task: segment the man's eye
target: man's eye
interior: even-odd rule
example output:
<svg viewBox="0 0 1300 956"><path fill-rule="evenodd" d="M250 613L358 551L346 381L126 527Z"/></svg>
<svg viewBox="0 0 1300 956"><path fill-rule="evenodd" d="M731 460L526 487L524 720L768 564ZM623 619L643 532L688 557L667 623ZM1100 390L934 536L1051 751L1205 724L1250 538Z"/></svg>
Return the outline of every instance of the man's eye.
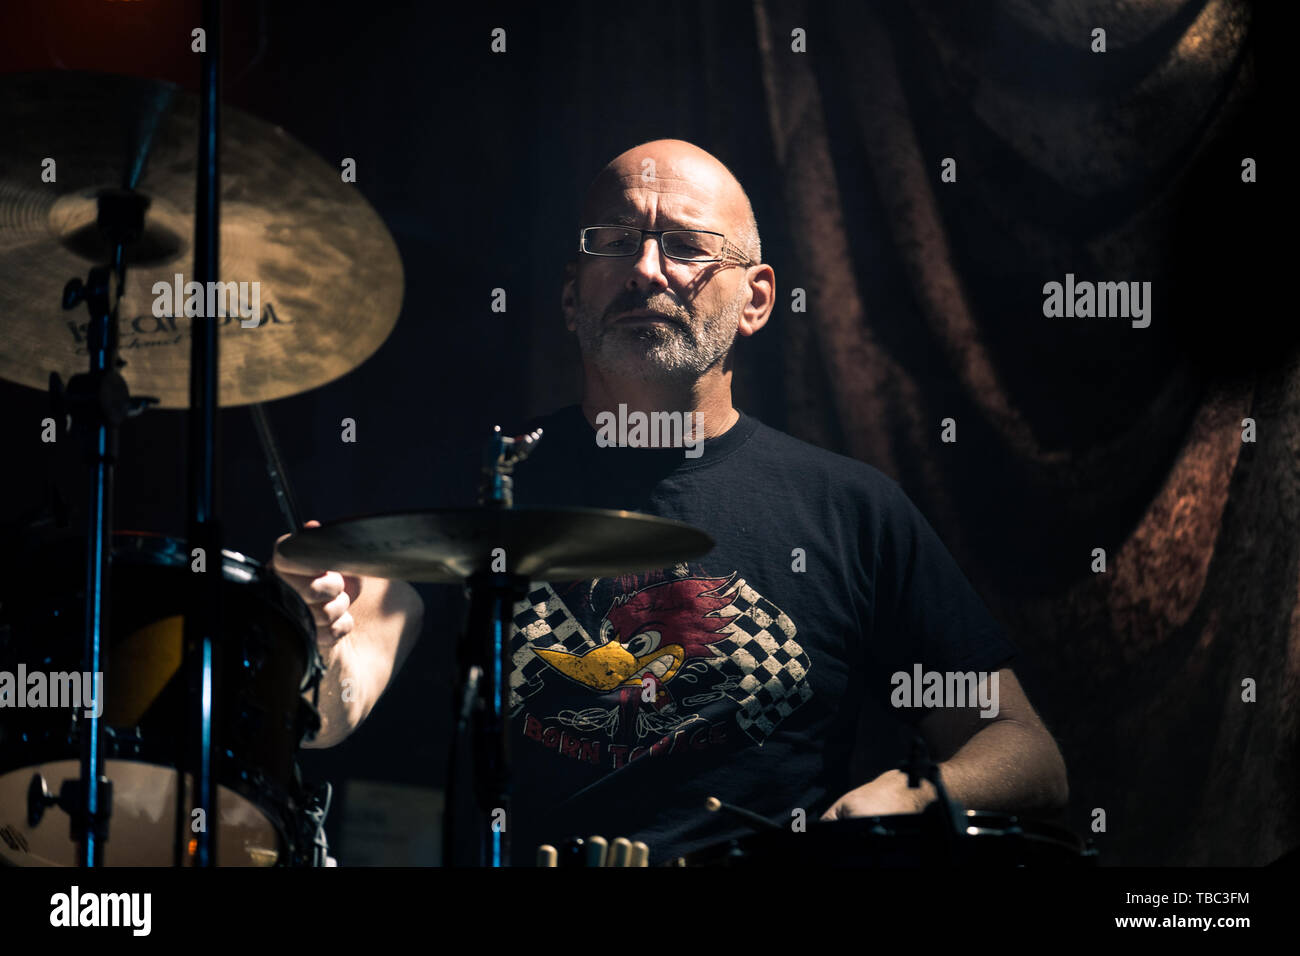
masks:
<svg viewBox="0 0 1300 956"><path fill-rule="evenodd" d="M697 242L679 236L672 239L670 245L671 254L687 258L707 258L709 254L708 250L704 248Z"/></svg>

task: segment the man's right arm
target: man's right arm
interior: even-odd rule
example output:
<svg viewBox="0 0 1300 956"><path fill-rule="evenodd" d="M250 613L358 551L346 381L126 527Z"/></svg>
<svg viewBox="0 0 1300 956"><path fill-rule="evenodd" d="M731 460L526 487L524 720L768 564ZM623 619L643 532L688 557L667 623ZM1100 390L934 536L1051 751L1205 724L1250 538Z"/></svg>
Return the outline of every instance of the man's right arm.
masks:
<svg viewBox="0 0 1300 956"><path fill-rule="evenodd" d="M364 721L404 663L422 631L423 603L417 592L406 582L370 577L343 575L336 571L315 569L291 563L279 554L278 545L287 535L279 538L272 564L278 575L302 597L314 619L316 645L326 670L319 687L318 707L323 725L314 739L302 745L306 748L326 748L340 743ZM317 527L320 522L310 521L305 527Z"/></svg>

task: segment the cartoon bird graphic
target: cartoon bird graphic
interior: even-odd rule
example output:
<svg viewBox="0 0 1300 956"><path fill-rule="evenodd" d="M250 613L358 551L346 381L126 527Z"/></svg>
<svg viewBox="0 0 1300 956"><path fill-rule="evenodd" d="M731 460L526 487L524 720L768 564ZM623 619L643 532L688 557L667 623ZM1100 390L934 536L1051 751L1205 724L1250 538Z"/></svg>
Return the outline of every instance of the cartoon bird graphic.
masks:
<svg viewBox="0 0 1300 956"><path fill-rule="evenodd" d="M729 619L719 613L733 601L728 591L736 573L724 578L690 578L661 582L616 598L601 624L600 633L608 638L606 642L577 655L566 651L535 648L534 652L549 666L567 678L601 695L620 690L634 691L637 700L648 679L655 687L655 706L660 709L671 701L665 688L689 660L714 657L711 646L724 638Z"/></svg>

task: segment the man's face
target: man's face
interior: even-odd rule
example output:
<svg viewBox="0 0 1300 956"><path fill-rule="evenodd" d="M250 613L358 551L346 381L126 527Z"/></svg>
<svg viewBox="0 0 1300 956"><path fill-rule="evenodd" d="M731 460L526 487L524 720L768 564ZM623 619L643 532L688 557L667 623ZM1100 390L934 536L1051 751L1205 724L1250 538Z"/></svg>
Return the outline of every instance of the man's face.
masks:
<svg viewBox="0 0 1300 956"><path fill-rule="evenodd" d="M722 263L688 263L664 257L656 236L646 236L637 254L626 257L602 257L580 254L574 292L574 321L584 359L608 375L645 380L696 380L725 356L734 341L741 312L749 296L743 268ZM654 230L692 228L724 233L734 241L737 232L731 220L719 211L717 197L707 182L629 176L607 189L584 225L615 224Z"/></svg>

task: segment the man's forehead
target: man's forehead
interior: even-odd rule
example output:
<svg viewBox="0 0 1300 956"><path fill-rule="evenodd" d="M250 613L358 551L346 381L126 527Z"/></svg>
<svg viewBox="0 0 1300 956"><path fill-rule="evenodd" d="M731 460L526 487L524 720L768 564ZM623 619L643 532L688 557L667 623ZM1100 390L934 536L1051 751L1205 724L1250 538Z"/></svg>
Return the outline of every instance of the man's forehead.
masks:
<svg viewBox="0 0 1300 956"><path fill-rule="evenodd" d="M688 179L677 177L667 177L633 174L605 179L594 199L595 215L606 219L633 212L642 206L646 193L655 193L660 214L686 218L702 218L716 214L718 196L714 190Z"/></svg>

